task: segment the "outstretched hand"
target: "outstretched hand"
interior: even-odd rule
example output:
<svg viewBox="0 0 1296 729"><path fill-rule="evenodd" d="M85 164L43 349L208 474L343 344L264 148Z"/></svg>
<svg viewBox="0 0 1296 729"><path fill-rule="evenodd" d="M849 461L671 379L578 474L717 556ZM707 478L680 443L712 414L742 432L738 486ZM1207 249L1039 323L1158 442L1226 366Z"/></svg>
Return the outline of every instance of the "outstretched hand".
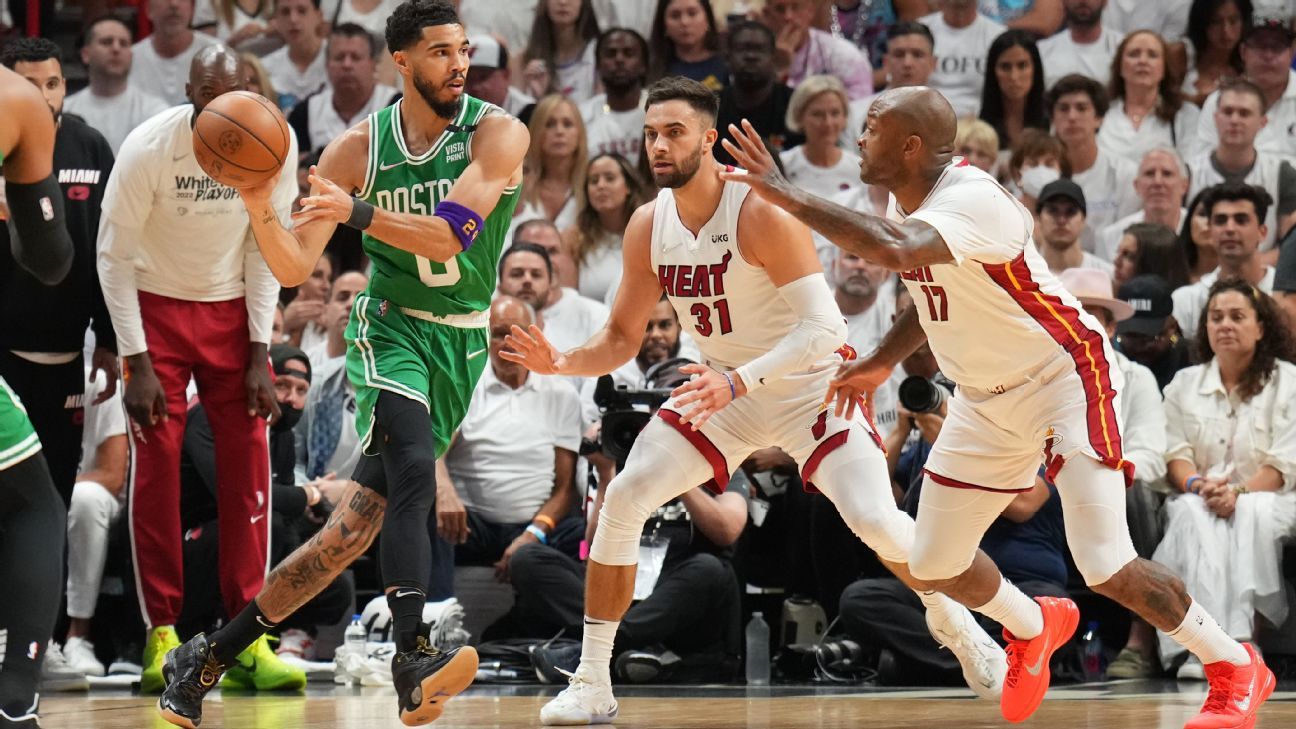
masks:
<svg viewBox="0 0 1296 729"><path fill-rule="evenodd" d="M499 352L502 359L522 365L531 371L541 375L561 374L568 360L549 341L538 326L531 325L527 331L514 324L510 334L505 337L505 348Z"/></svg>
<svg viewBox="0 0 1296 729"><path fill-rule="evenodd" d="M300 225L318 220L341 224L351 218L354 202L352 196L331 180L318 175L316 165L311 165L308 180L314 193L301 199L301 209L291 215L295 224Z"/></svg>
<svg viewBox="0 0 1296 729"><path fill-rule="evenodd" d="M722 146L734 159L739 169L728 168L720 173L720 179L748 184L759 196L777 204L786 201L794 188L782 174L760 135L748 120L742 119L742 130L732 124L727 128L733 139L722 139Z"/></svg>
<svg viewBox="0 0 1296 729"><path fill-rule="evenodd" d="M825 398L825 403L831 403L835 400L835 416L853 419L857 407L862 403L872 414L874 393L889 378L893 368L870 358L844 362L830 382Z"/></svg>

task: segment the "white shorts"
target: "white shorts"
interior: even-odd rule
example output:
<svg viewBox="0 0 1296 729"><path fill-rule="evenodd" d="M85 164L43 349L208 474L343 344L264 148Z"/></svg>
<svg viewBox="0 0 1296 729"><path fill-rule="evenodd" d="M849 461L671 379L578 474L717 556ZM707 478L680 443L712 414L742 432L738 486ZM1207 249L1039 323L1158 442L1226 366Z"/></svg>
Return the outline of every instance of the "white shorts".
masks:
<svg viewBox="0 0 1296 729"><path fill-rule="evenodd" d="M711 463L714 481L706 485L719 493L723 491L731 475L753 451L774 446L781 448L801 466L801 475L808 491L814 491L811 481L819 464L825 456L848 442L862 439L880 450L883 442L861 405L851 421L834 416L833 407L824 403L830 381L836 373L836 365L815 371L784 377L732 402L717 412L697 432L680 420L680 410L672 400L663 405L657 416L674 427Z"/></svg>
<svg viewBox="0 0 1296 729"><path fill-rule="evenodd" d="M1120 369L1109 365L1111 349L1104 347L1102 351L1075 357L1062 351L1038 368L990 390L960 386L948 403L948 414L926 463L926 473L937 483L947 486L1005 492L1023 492L1032 488L1041 463L1045 464L1050 481L1069 458L1083 454L1110 468L1124 473L1127 486L1133 482L1133 464L1123 459L1119 393L1124 383Z"/></svg>

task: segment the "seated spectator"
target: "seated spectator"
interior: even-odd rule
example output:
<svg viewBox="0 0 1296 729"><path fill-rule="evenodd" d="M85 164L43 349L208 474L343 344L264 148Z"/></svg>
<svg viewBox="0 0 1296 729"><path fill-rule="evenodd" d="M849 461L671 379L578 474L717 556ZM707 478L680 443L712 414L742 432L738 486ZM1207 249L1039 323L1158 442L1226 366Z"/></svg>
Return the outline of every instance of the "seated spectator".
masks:
<svg viewBox="0 0 1296 729"><path fill-rule="evenodd" d="M298 480L331 478L335 475L349 476L358 464L361 453L361 444L353 424L356 410L354 386L346 374L345 357L347 346L345 333L353 300L368 284L368 278L355 270L341 274L333 284L323 318L327 325L326 337L319 347L308 354L313 376L312 386L305 401L301 422L295 430Z"/></svg>
<svg viewBox="0 0 1296 729"><path fill-rule="evenodd" d="M1121 34L1106 27L1103 22L1105 0L1060 0L1066 22L1063 30L1039 41L1039 49L1044 68L1046 88L1051 88L1063 77L1070 74L1079 74L1093 79L1106 86L1111 76L1113 59L1121 42Z"/></svg>
<svg viewBox="0 0 1296 729"><path fill-rule="evenodd" d="M195 0L147 0L145 5L153 29L151 35L133 45L128 83L143 93L163 99L170 106L187 103L186 86L189 78L191 61L202 48L218 43L214 37L193 31L190 24L193 19Z"/></svg>
<svg viewBox="0 0 1296 729"><path fill-rule="evenodd" d="M1184 33L1189 62L1181 84L1185 99L1200 107L1224 78L1234 76L1242 70L1237 52L1243 29L1252 25L1252 3L1248 0L1192 0L1186 24L1180 24L1179 30ZM1152 3L1139 3L1146 6Z"/></svg>
<svg viewBox="0 0 1296 729"><path fill-rule="evenodd" d="M1012 149L1021 138L1026 129L1049 130L1048 111L1044 103L1045 91L1042 63L1033 36L1023 31L1009 30L996 37L989 47L985 64L985 81L982 91L978 117L993 126L1000 140L1001 150Z"/></svg>
<svg viewBox="0 0 1296 729"><path fill-rule="evenodd" d="M683 76L697 81L718 92L728 83L729 70L721 53L715 18L709 0L662 0L658 3L649 40L652 50L652 65L648 76L654 81L666 76Z"/></svg>
<svg viewBox="0 0 1296 729"><path fill-rule="evenodd" d="M1264 95L1260 87L1244 79L1229 79L1222 83L1213 110L1218 130L1217 143L1190 162L1192 172L1189 194L1194 196L1206 188L1225 182L1239 182L1263 188L1276 203L1269 206L1262 222L1267 230L1260 248L1265 263L1271 265L1277 260L1278 250L1276 244L1296 222L1296 169L1283 154L1265 153L1258 147L1258 134L1277 120L1267 118L1264 111Z"/></svg>
<svg viewBox="0 0 1296 729"><path fill-rule="evenodd" d="M555 282L561 287L576 289L579 285L579 276L577 264L562 240L561 233L552 221L542 218L536 218L517 225L512 237L512 243L528 242L539 246L547 252L554 269Z"/></svg>
<svg viewBox="0 0 1296 729"><path fill-rule="evenodd" d="M596 40L599 34L599 26L590 0L579 0L579 4L564 0L539 0L535 6L534 20L527 45L514 70L514 75L521 77L534 73L533 66L537 64L547 67L553 71L553 89L546 89L544 93L555 92L579 104L595 95L598 83L594 50Z"/></svg>
<svg viewBox="0 0 1296 729"><path fill-rule="evenodd" d="M830 268L835 300L847 324L847 343L858 352L868 353L874 350L891 327L896 315L895 301L897 284L894 276L884 267L861 258L840 248L834 248L836 254ZM879 422L879 428L888 429Z"/></svg>
<svg viewBox="0 0 1296 729"><path fill-rule="evenodd" d="M101 132L116 155L127 134L144 121L167 108L168 102L142 89L139 84L130 84L130 72L133 62L132 31L125 23L111 16L98 19L86 26L79 43L80 58L86 67L89 83L86 88L67 97L63 111L82 117L90 126Z"/></svg>
<svg viewBox="0 0 1296 729"><path fill-rule="evenodd" d="M791 183L820 197L828 198L861 186L859 156L838 146L847 122L849 101L842 83L832 76L823 75L808 77L795 88L788 108L786 123L788 130L806 134L806 143L780 153L780 159L786 176Z"/></svg>
<svg viewBox="0 0 1296 729"><path fill-rule="evenodd" d="M729 124L739 125L744 118L750 122L775 155L802 142L804 136L792 132L786 125L786 114L792 95L792 89L778 81L775 66L776 37L765 25L751 21L741 21L730 26L727 59L731 74L730 82L719 94L720 101L716 127L725 137ZM711 151L720 164L733 164L734 160L720 144Z"/></svg>
<svg viewBox="0 0 1296 729"><path fill-rule="evenodd" d="M329 255L320 255L309 278L296 288L295 294L284 310L284 333L289 344L308 352L318 347L327 338L327 322L324 317L333 277L333 262Z"/></svg>
<svg viewBox="0 0 1296 729"><path fill-rule="evenodd" d="M377 110L394 103L400 93L394 88L376 81L377 61L381 46L369 32L355 23L346 23L332 28L326 47L326 73L329 81L325 88L298 103L288 117L303 152L321 149L349 128Z"/></svg>
<svg viewBox="0 0 1296 729"><path fill-rule="evenodd" d="M269 37L279 29L272 29L271 7L259 0L194 0L195 10L192 24L195 29L212 36L229 46L238 50L264 53L275 45L275 41Z"/></svg>
<svg viewBox="0 0 1296 729"><path fill-rule="evenodd" d="M1220 279L1211 287L1196 339L1200 364L1182 371L1165 390L1168 481L1181 495L1168 501L1166 533L1153 558L1181 576L1188 593L1217 619L1229 636L1246 642L1254 638L1256 615L1282 626L1288 614L1287 589L1281 575L1280 540L1296 531L1296 439L1291 404L1296 398L1296 351L1283 315L1272 299L1247 282ZM1177 643L1162 636L1160 643L1162 663L1169 669L1184 653ZM1178 669L1179 679L1204 679L1202 664L1192 657Z"/></svg>
<svg viewBox="0 0 1296 729"><path fill-rule="evenodd" d="M1153 223L1177 231L1187 216L1182 204L1188 185L1187 170L1181 158L1170 147L1155 148L1143 156L1133 182L1133 189L1142 205L1140 209L1098 230L1094 253L1104 260L1115 262L1118 247L1122 237L1131 225L1139 223Z"/></svg>
<svg viewBox="0 0 1296 729"><path fill-rule="evenodd" d="M856 0L838 0L828 4L828 30L834 37L849 40L871 62L873 70L873 85L875 89L881 89L889 84L883 62L888 46L888 30L897 24L916 22L921 16L930 12L930 4L925 0L876 0L872 2L860 2Z"/></svg>
<svg viewBox="0 0 1296 729"><path fill-rule="evenodd" d="M524 164L524 180L521 196L515 214L515 222L541 218L551 221L562 230L576 223L577 203L575 192L583 185L588 156L586 131L579 109L573 100L555 93L538 101L529 126L531 143Z"/></svg>
<svg viewBox="0 0 1296 729"><path fill-rule="evenodd" d="M593 0L595 14L602 28L621 27L631 29L644 38L650 36L657 6L656 2L624 2L620 0ZM724 19L717 16L718 21Z"/></svg>
<svg viewBox="0 0 1296 729"><path fill-rule="evenodd" d="M240 72L243 80L244 90L260 95L273 103L278 103L278 93L268 73L258 57L253 54L244 52L240 53L241 65Z"/></svg>
<svg viewBox="0 0 1296 729"><path fill-rule="evenodd" d="M1203 203L1209 213L1210 233L1218 253L1219 267L1195 283L1176 289L1173 294L1175 319L1186 336L1193 337L1198 333L1200 316L1204 311L1210 288L1217 280L1240 279L1266 293L1272 292L1274 269L1265 263L1259 251L1267 232L1263 221L1272 202L1267 192L1260 188L1242 183L1224 183L1214 187L1205 197Z"/></svg>
<svg viewBox="0 0 1296 729"><path fill-rule="evenodd" d="M1114 263L1113 284L1118 287L1135 277L1147 274L1159 274L1174 288L1185 285L1189 282L1187 264L1176 236L1171 229L1157 223L1134 223L1127 228L1121 236Z"/></svg>
<svg viewBox="0 0 1296 729"><path fill-rule="evenodd" d="M1097 135L1109 106L1106 92L1096 81L1082 76L1072 75L1065 77L1048 91L1046 102L1056 135L1065 145L1072 172L1071 179L1083 189L1088 205L1087 223L1082 234L1082 247L1089 252L1095 251L1098 232L1119 219L1137 212L1139 201L1133 193L1138 167L1136 163L1108 152L1098 145Z"/></svg>
<svg viewBox="0 0 1296 729"><path fill-rule="evenodd" d="M932 5L940 10L921 18L920 22L929 28L935 40L934 51L937 62L937 71L932 75L930 85L942 93L952 105L957 116L978 116L982 110L983 87L992 70L987 61L992 43L1007 29L1003 25L992 20L980 12L976 0L945 0ZM1011 145L1001 137L1001 148L1007 148Z"/></svg>
<svg viewBox="0 0 1296 729"><path fill-rule="evenodd" d="M1114 155L1128 159L1140 159L1151 150L1160 147L1175 149L1184 154L1192 152L1199 108L1185 101L1168 67L1166 42L1152 31L1140 30L1125 36L1111 62L1111 106L1099 134L1099 144Z"/></svg>
<svg viewBox="0 0 1296 729"><path fill-rule="evenodd" d="M1242 76L1260 89L1265 102L1261 109L1269 122L1255 137L1255 148L1266 155L1288 155L1296 146L1296 71L1291 68L1296 51L1293 47L1294 34L1289 20L1257 15L1244 25L1238 50L1242 65ZM1196 150L1200 155L1217 143L1219 121L1215 113L1221 98L1222 87L1211 93L1203 103L1196 134Z"/></svg>
<svg viewBox="0 0 1296 729"><path fill-rule="evenodd" d="M1109 277L1114 273L1112 264L1082 249L1080 240L1087 216L1086 196L1080 186L1068 179L1060 179L1045 185L1037 202L1036 212L1041 224L1037 235L1040 252L1050 270L1056 275L1068 269L1077 268L1097 269Z"/></svg>
<svg viewBox="0 0 1296 729"><path fill-rule="evenodd" d="M1147 29L1157 33L1169 44L1177 46L1182 44L1185 36L1185 30L1190 27L1189 12L1190 5L1195 5L1194 0L1159 0L1155 2L1147 2L1143 0L1108 0L1104 14L1104 25L1123 35L1142 29ZM1224 0L1231 3L1235 0Z"/></svg>
<svg viewBox="0 0 1296 729"><path fill-rule="evenodd" d="M1194 283L1218 267L1218 252L1210 232L1209 212L1203 203L1210 187L1193 196L1185 209L1189 213L1183 220L1179 229L1178 241L1189 267L1189 281Z"/></svg>
<svg viewBox="0 0 1296 729"><path fill-rule="evenodd" d="M1038 37L1048 37L1058 32L1062 25L1064 18L1061 0L979 0L979 8L991 19L1006 25L1011 29L1019 29Z"/></svg>
<svg viewBox="0 0 1296 729"><path fill-rule="evenodd" d="M464 91L470 95L496 105L525 123L529 121L536 99L511 84L512 77L509 65L508 50L490 35L474 34L469 37L472 53Z"/></svg>
<svg viewBox="0 0 1296 729"><path fill-rule="evenodd" d="M844 85L849 99L864 98L872 93L872 67L867 57L851 42L812 26L815 10L814 0L766 0L763 9L763 20L776 37L776 55L778 67L786 69L786 83L795 89L811 76L828 75L836 77Z"/></svg>
<svg viewBox="0 0 1296 729"><path fill-rule="evenodd" d="M1180 335L1180 329L1173 315L1172 289L1163 277L1155 274L1144 274L1130 279L1119 287L1116 297L1131 306L1135 313L1129 318L1118 322L1115 341L1121 353L1152 371L1160 389L1164 390L1176 373L1192 363L1187 338Z"/></svg>
<svg viewBox="0 0 1296 729"><path fill-rule="evenodd" d="M563 232L563 245L577 265L578 289L580 295L610 304L609 293L614 290L622 275L622 239L630 217L637 208L648 200L644 185L628 161L617 154L601 154L593 157L588 165L583 189L578 193L579 209L576 225Z"/></svg>
<svg viewBox="0 0 1296 729"><path fill-rule="evenodd" d="M263 62L278 93L278 98L273 99L283 110L289 110L302 100L318 92L328 84L329 80L326 67L327 55L322 34L324 27L323 16L316 0L277 0L271 23L275 31L285 41L283 47L265 56Z"/></svg>
<svg viewBox="0 0 1296 729"><path fill-rule="evenodd" d="M380 39L385 37L387 19L402 0L322 0L321 9L330 26L335 29L345 24L358 25L373 37ZM475 5L479 3L468 2L463 5Z"/></svg>
<svg viewBox="0 0 1296 729"><path fill-rule="evenodd" d="M94 645L90 640L91 626L103 578L112 527L120 520L125 500L124 488L129 456L124 412L120 386L106 401L98 402L107 385L103 373L92 373L92 368L87 366L86 408L82 444L82 458L68 513L67 637L60 653L68 669L82 676L104 676L104 666L97 659ZM51 642L45 666L59 662L55 656L58 646Z"/></svg>
<svg viewBox="0 0 1296 729"><path fill-rule="evenodd" d="M588 153L592 156L615 153L636 164L643 148L643 125L645 114L646 92L644 88L648 59L648 46L646 41L634 31L622 28L613 28L603 32L597 41L595 53L598 71L604 92L593 97L579 106L586 129Z"/></svg>
<svg viewBox="0 0 1296 729"><path fill-rule="evenodd" d="M1005 163L999 166L1000 174L1005 184L1018 198L1028 210L1035 211L1038 197L1046 184L1062 178L1070 178L1071 168L1064 143L1046 132L1029 128L1023 132L1020 142L1013 147ZM1038 230L1038 218L1035 226Z"/></svg>
<svg viewBox="0 0 1296 729"><path fill-rule="evenodd" d="M887 29L885 37L885 52L882 57L881 64L886 89L927 85L937 66L932 33L926 26L917 22L910 21L893 24ZM847 125L842 135L841 147L854 150L858 138L861 134L868 111L877 94L850 101Z"/></svg>
<svg viewBox="0 0 1296 729"><path fill-rule="evenodd" d="M999 149L999 139L992 126L981 120L969 117L959 118L957 129L954 153L967 159L970 164L992 175L996 174Z"/></svg>
<svg viewBox="0 0 1296 729"><path fill-rule="evenodd" d="M1288 327L1296 331L1296 244L1296 231L1292 231L1283 243L1278 263L1276 267L1273 296L1287 315Z"/></svg>
<svg viewBox="0 0 1296 729"><path fill-rule="evenodd" d="M284 332L284 306L281 302L277 303L274 318L272 324L272 332L270 344L286 343L286 336Z"/></svg>

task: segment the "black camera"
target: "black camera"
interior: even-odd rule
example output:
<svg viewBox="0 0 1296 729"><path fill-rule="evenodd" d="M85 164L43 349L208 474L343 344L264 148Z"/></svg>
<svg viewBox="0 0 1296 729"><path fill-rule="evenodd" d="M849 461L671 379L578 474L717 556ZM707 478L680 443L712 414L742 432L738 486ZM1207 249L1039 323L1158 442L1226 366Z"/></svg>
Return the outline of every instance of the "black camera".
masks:
<svg viewBox="0 0 1296 729"><path fill-rule="evenodd" d="M603 375L597 380L593 398L602 415L600 435L596 440L583 439L579 454L586 455L600 451L617 462L619 468L623 465L638 434L646 426L657 409L668 400L674 388L688 380L688 376L678 371L680 367L693 361L683 358L674 358L654 365L645 374L646 382L653 387L642 389L633 389L615 385L611 375Z"/></svg>
<svg viewBox="0 0 1296 729"><path fill-rule="evenodd" d="M898 390L898 400L903 407L913 413L918 414L936 411L950 396L953 392L953 383L943 376L939 375L932 379L915 375L906 377L900 384Z"/></svg>

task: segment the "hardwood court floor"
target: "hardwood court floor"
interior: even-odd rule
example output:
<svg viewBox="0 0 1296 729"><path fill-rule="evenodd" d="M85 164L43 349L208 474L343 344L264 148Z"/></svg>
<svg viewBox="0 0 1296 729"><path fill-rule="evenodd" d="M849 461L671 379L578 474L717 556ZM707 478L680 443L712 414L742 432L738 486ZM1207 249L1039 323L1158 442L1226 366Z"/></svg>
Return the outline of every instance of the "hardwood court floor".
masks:
<svg viewBox="0 0 1296 729"><path fill-rule="evenodd" d="M997 705L969 698L963 690L893 690L790 687L748 691L730 687L667 687L621 691L619 729L880 729L886 727L920 727L936 729L1002 729L1010 726L999 717ZM202 729L396 729L403 726L396 717L392 690L312 687L306 695L213 695L207 702ZM1205 694L1203 683L1177 687L1171 682L1122 682L1054 689L1037 714L1022 727L1041 729L1177 729L1196 712ZM154 698L137 696L124 690L98 691L88 694L50 694L42 701L42 725L48 729L164 729L171 726L155 716ZM466 729L538 727L538 708L557 690L553 688L478 686L451 702L435 729ZM1283 684L1261 713L1258 729L1296 727L1296 686Z"/></svg>

